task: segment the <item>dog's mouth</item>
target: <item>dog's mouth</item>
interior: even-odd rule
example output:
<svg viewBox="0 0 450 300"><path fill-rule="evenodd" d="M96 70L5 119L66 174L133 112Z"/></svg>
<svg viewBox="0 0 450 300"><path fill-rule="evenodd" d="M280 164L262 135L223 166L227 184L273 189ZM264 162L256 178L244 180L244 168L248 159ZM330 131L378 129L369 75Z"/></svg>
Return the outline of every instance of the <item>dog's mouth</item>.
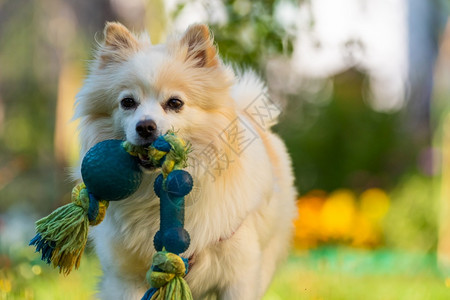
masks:
<svg viewBox="0 0 450 300"><path fill-rule="evenodd" d="M129 149L126 151L129 151L135 155L136 155L137 159L137 161L139 165L143 171L151 171L155 170L158 166L155 165L155 164L148 155L149 148L151 145L151 143L139 144L132 143L127 141L128 145L127 143Z"/></svg>
<svg viewBox="0 0 450 300"><path fill-rule="evenodd" d="M145 170L150 171L157 169L157 166L152 162L147 154L145 154L139 153L138 156L139 161L139 165ZM144 148L147 149L148 146Z"/></svg>

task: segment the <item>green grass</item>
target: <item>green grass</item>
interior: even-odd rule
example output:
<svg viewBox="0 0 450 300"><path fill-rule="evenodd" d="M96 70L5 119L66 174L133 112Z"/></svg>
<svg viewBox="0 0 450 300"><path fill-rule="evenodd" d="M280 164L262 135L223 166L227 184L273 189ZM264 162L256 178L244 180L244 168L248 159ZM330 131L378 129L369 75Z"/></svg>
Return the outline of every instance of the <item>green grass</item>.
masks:
<svg viewBox="0 0 450 300"><path fill-rule="evenodd" d="M440 275L435 262L435 257L430 255L411 254L388 251L361 251L349 249L323 248L301 255L291 256L286 264L280 270L275 279L264 300L293 299L317 299L332 300L357 299L372 300L396 299L421 300L428 299L433 300L450 299L450 287L446 286L446 279Z"/></svg>
<svg viewBox="0 0 450 300"><path fill-rule="evenodd" d="M48 300L74 300L95 299L94 297L97 281L101 274L100 266L97 259L92 256L84 256L80 269L72 272L69 276L60 275L58 270L46 265L39 261L23 262L17 265L11 270L4 270L0 269L0 280L10 280L12 288L10 293L6 293L0 289L0 300L21 300L25 299Z"/></svg>
<svg viewBox="0 0 450 300"><path fill-rule="evenodd" d="M365 251L341 248L322 248L299 254L292 254L286 263L280 269L264 299L264 300L293 299L322 299L326 300L341 299L358 299L371 300L406 299L410 300L419 299L441 300L450 299L450 287L446 286L444 277L440 275L436 265L434 256L378 250L379 251ZM12 288L11 292L6 293L0 289L0 299L42 299L49 300L56 299L73 300L94 299L95 287L101 273L98 261L91 255L84 258L80 269L66 277L59 275L58 271L40 263L36 260L24 261L11 265L9 269L0 269L0 279L6 279L10 281Z"/></svg>

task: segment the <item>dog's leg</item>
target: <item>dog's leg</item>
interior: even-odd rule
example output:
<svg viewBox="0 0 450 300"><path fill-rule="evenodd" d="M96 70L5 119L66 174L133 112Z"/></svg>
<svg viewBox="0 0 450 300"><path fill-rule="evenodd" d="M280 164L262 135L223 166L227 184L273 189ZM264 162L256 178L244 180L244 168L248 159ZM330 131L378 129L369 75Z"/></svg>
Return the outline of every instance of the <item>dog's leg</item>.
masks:
<svg viewBox="0 0 450 300"><path fill-rule="evenodd" d="M226 262L223 268L225 272L229 272L229 274L224 274L224 280L226 277L227 283L219 294L219 300L254 300L258 299L260 287L262 255L256 232L250 227L241 226L243 227L228 241L226 246L228 254L226 259L231 261Z"/></svg>
<svg viewBox="0 0 450 300"><path fill-rule="evenodd" d="M222 291L219 295L219 300L256 300L258 296L260 290L259 285L260 270L261 268L259 259L258 261L249 261L245 269L241 269L241 273L238 278L237 278L222 290Z"/></svg>
<svg viewBox="0 0 450 300"><path fill-rule="evenodd" d="M115 242L114 238L120 230L114 226L113 220L111 216L114 211L110 211L110 215L106 217L102 223L95 227L90 232L94 242L96 252L102 266L103 274L102 279L99 285L98 299L105 300L123 300L127 299L134 300L140 300L148 288L145 276L148 267L145 263L145 259L142 259L137 255L132 254L126 250L123 244Z"/></svg>
<svg viewBox="0 0 450 300"><path fill-rule="evenodd" d="M270 285L274 274L280 262L287 258L288 253L290 237L290 230L285 230L284 232L280 232L272 238L272 239L263 251L262 257L261 272L261 279L259 288L259 298L262 298L265 293Z"/></svg>

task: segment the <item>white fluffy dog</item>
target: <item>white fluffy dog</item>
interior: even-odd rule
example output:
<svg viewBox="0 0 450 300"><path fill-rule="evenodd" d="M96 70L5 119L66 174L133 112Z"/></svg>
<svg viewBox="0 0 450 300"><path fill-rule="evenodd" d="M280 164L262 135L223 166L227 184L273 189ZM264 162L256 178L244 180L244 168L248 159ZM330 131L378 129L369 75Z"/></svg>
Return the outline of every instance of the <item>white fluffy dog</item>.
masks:
<svg viewBox="0 0 450 300"><path fill-rule="evenodd" d="M180 136L191 143L193 148L187 170L194 177L194 189L186 198L185 226L191 237L190 248L181 256L190 258L190 269L186 278L195 299L211 298L241 300L261 299L267 289L278 263L286 256L292 231L292 220L295 215L295 193L290 161L283 142L270 131L279 111L267 96L265 86L253 72L239 72L238 76L219 59L207 25L192 25L183 35L171 37L165 45L152 45L148 36L136 36L119 23L108 23L105 28L105 41L100 45L83 86L77 97L75 117L80 119L81 157L96 143L108 139L123 139L139 145L148 144L172 128ZM143 183L134 195L124 200L111 202L105 220L90 232L104 272L99 293L100 299L140 299L148 288L145 277L154 253L153 237L159 228L159 200L153 192L153 182L159 171L142 159L141 166L145 171Z"/></svg>

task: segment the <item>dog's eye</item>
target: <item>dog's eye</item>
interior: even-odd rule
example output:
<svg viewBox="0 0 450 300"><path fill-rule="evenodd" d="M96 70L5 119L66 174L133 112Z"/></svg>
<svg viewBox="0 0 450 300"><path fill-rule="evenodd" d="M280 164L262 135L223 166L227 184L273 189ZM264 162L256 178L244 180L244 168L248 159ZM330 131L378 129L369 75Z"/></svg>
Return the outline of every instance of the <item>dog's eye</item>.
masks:
<svg viewBox="0 0 450 300"><path fill-rule="evenodd" d="M136 101L132 98L128 97L123 99L122 99L120 103L121 103L122 108L126 109L132 109L136 107L137 105Z"/></svg>
<svg viewBox="0 0 450 300"><path fill-rule="evenodd" d="M170 98L166 103L166 107L170 109L177 110L178 110L182 107L184 103L180 100L176 98Z"/></svg>

